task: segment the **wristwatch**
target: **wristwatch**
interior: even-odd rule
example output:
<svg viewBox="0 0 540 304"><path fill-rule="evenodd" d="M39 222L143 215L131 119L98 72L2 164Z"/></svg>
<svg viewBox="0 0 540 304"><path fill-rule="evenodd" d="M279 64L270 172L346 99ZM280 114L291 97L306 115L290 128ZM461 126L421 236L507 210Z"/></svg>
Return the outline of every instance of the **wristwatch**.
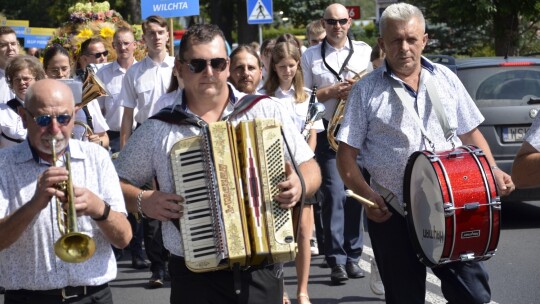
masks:
<svg viewBox="0 0 540 304"><path fill-rule="evenodd" d="M95 221L103 221L107 219L109 215L111 208L111 207L108 203L104 201L105 207L104 211L102 216L98 218L91 218Z"/></svg>

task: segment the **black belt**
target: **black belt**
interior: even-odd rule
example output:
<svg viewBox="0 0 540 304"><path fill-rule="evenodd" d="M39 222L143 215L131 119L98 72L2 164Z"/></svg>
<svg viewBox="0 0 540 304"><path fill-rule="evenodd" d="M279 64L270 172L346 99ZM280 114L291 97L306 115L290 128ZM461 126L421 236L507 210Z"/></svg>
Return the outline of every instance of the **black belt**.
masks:
<svg viewBox="0 0 540 304"><path fill-rule="evenodd" d="M36 297L41 297L45 296L54 297L60 297L63 301L71 298L89 295L91 295L104 289L108 287L108 283L97 286L69 286L62 288L58 289L44 290L29 290L25 289L13 290L6 290L6 294L15 296Z"/></svg>

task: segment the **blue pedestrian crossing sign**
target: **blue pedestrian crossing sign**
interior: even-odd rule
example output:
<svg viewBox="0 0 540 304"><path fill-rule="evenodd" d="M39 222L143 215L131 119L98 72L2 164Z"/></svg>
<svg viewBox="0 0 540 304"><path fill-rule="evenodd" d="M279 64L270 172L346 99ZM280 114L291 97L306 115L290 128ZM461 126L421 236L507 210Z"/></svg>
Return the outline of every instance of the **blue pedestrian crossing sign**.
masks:
<svg viewBox="0 0 540 304"><path fill-rule="evenodd" d="M247 4L248 24L256 24L273 23L273 13L272 0L247 0Z"/></svg>

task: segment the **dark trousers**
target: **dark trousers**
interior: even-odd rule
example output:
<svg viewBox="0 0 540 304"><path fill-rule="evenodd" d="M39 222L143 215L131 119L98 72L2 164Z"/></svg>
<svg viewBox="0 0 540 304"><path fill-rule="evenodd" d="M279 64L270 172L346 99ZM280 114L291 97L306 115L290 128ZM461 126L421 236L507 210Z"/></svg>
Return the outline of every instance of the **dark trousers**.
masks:
<svg viewBox="0 0 540 304"><path fill-rule="evenodd" d="M109 286L93 293L68 299L64 301L60 295L50 295L37 291L30 291L12 290L14 291L7 290L4 297L4 304L27 304L31 303L48 304L57 304L61 303L74 304L113 304L112 292Z"/></svg>
<svg viewBox="0 0 540 304"><path fill-rule="evenodd" d="M128 213L128 219L131 225L133 235L132 239L129 244L129 248L131 252L132 258L144 259L142 245L144 237L143 230L144 232L142 221L138 221L132 213Z"/></svg>
<svg viewBox="0 0 540 304"><path fill-rule="evenodd" d="M143 226L144 236L145 250L148 258L151 263L150 270L154 272L162 270L163 272L165 269L165 264L168 260L168 252L165 248L163 244L162 234L161 227L161 221L153 219L147 218L143 218Z"/></svg>
<svg viewBox="0 0 540 304"><path fill-rule="evenodd" d="M321 188L324 198L322 205L322 212L324 236L324 252L328 263L330 267L340 264L344 265L348 262L358 262L362 253L363 241L363 232L361 228L361 218L362 208L361 204L350 198L346 197L344 184L340 177L336 164L336 153L330 148L327 137L327 132L318 132L317 139L316 158L321 169L322 177L322 183ZM323 120L326 128L327 126L327 121Z"/></svg>
<svg viewBox="0 0 540 304"><path fill-rule="evenodd" d="M169 271L171 278L171 291L170 304L193 304L191 303L203 304L281 304L283 295L283 277L281 272L275 272L272 266L261 268L251 268L240 272L240 280L241 292L236 296L234 283L235 279L232 271L225 270L199 273L192 272L186 266L182 257L171 256L169 264Z"/></svg>
<svg viewBox="0 0 540 304"><path fill-rule="evenodd" d="M313 206L314 214L314 218L315 232L319 254L324 254L324 231L323 227L322 208L322 204L323 200L322 196L322 192L320 193L321 200L318 200Z"/></svg>
<svg viewBox="0 0 540 304"><path fill-rule="evenodd" d="M369 233L378 268L384 285L386 302L390 304L395 303L421 304L425 303L426 283L426 266L419 261L410 239L406 224L406 219L400 215L389 206L393 214L385 223L378 223L368 220ZM486 303L490 302L490 290L488 282L488 276L482 262L455 262L432 268L433 273L441 280L441 290L448 303L453 304Z"/></svg>
<svg viewBox="0 0 540 304"><path fill-rule="evenodd" d="M119 145L120 147L120 132L118 131L109 131L111 130L107 131L107 132L109 139L109 146L111 150L112 153L119 152L120 150Z"/></svg>

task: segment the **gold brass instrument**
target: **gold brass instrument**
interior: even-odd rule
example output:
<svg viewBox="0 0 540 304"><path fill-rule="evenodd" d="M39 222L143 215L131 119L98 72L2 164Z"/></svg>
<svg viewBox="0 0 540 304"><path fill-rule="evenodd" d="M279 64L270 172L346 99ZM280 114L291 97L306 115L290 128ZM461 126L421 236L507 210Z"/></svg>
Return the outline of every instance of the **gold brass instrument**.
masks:
<svg viewBox="0 0 540 304"><path fill-rule="evenodd" d="M84 132L82 133L81 140L87 135L89 136L94 134L94 133L91 127L87 124L81 121L75 121L74 124L77 125L81 126L84 128ZM72 138L74 138L75 134L73 132L72 134Z"/></svg>
<svg viewBox="0 0 540 304"><path fill-rule="evenodd" d="M105 86L101 80L97 76L94 71L91 67L87 67L87 76L83 83L82 96L81 102L75 106L82 107L86 105L90 102L98 97L105 96L110 96L110 93L106 90Z"/></svg>
<svg viewBox="0 0 540 304"><path fill-rule="evenodd" d="M68 171L68 180L60 183L57 186L58 190L64 192L66 196L68 206L67 211L63 209L59 200L55 197L57 212L57 222L61 237L55 242L54 246L55 254L62 260L69 263L79 263L87 260L95 253L95 242L92 238L85 234L78 232L77 217L74 202L74 195L72 181L72 177L70 165L70 154L66 151L64 155L65 161L65 166ZM54 167L57 161L56 150L56 139L51 139L52 159L52 163Z"/></svg>
<svg viewBox="0 0 540 304"><path fill-rule="evenodd" d="M344 110L346 105L347 99L340 99L337 104L332 117L328 124L327 133L327 137L331 148L336 152L338 148L338 143L336 140L337 132L341 123L344 114ZM353 78L354 81L357 81L363 78L368 73L367 70L364 70L359 73L351 70L347 67L343 68L355 74Z"/></svg>

